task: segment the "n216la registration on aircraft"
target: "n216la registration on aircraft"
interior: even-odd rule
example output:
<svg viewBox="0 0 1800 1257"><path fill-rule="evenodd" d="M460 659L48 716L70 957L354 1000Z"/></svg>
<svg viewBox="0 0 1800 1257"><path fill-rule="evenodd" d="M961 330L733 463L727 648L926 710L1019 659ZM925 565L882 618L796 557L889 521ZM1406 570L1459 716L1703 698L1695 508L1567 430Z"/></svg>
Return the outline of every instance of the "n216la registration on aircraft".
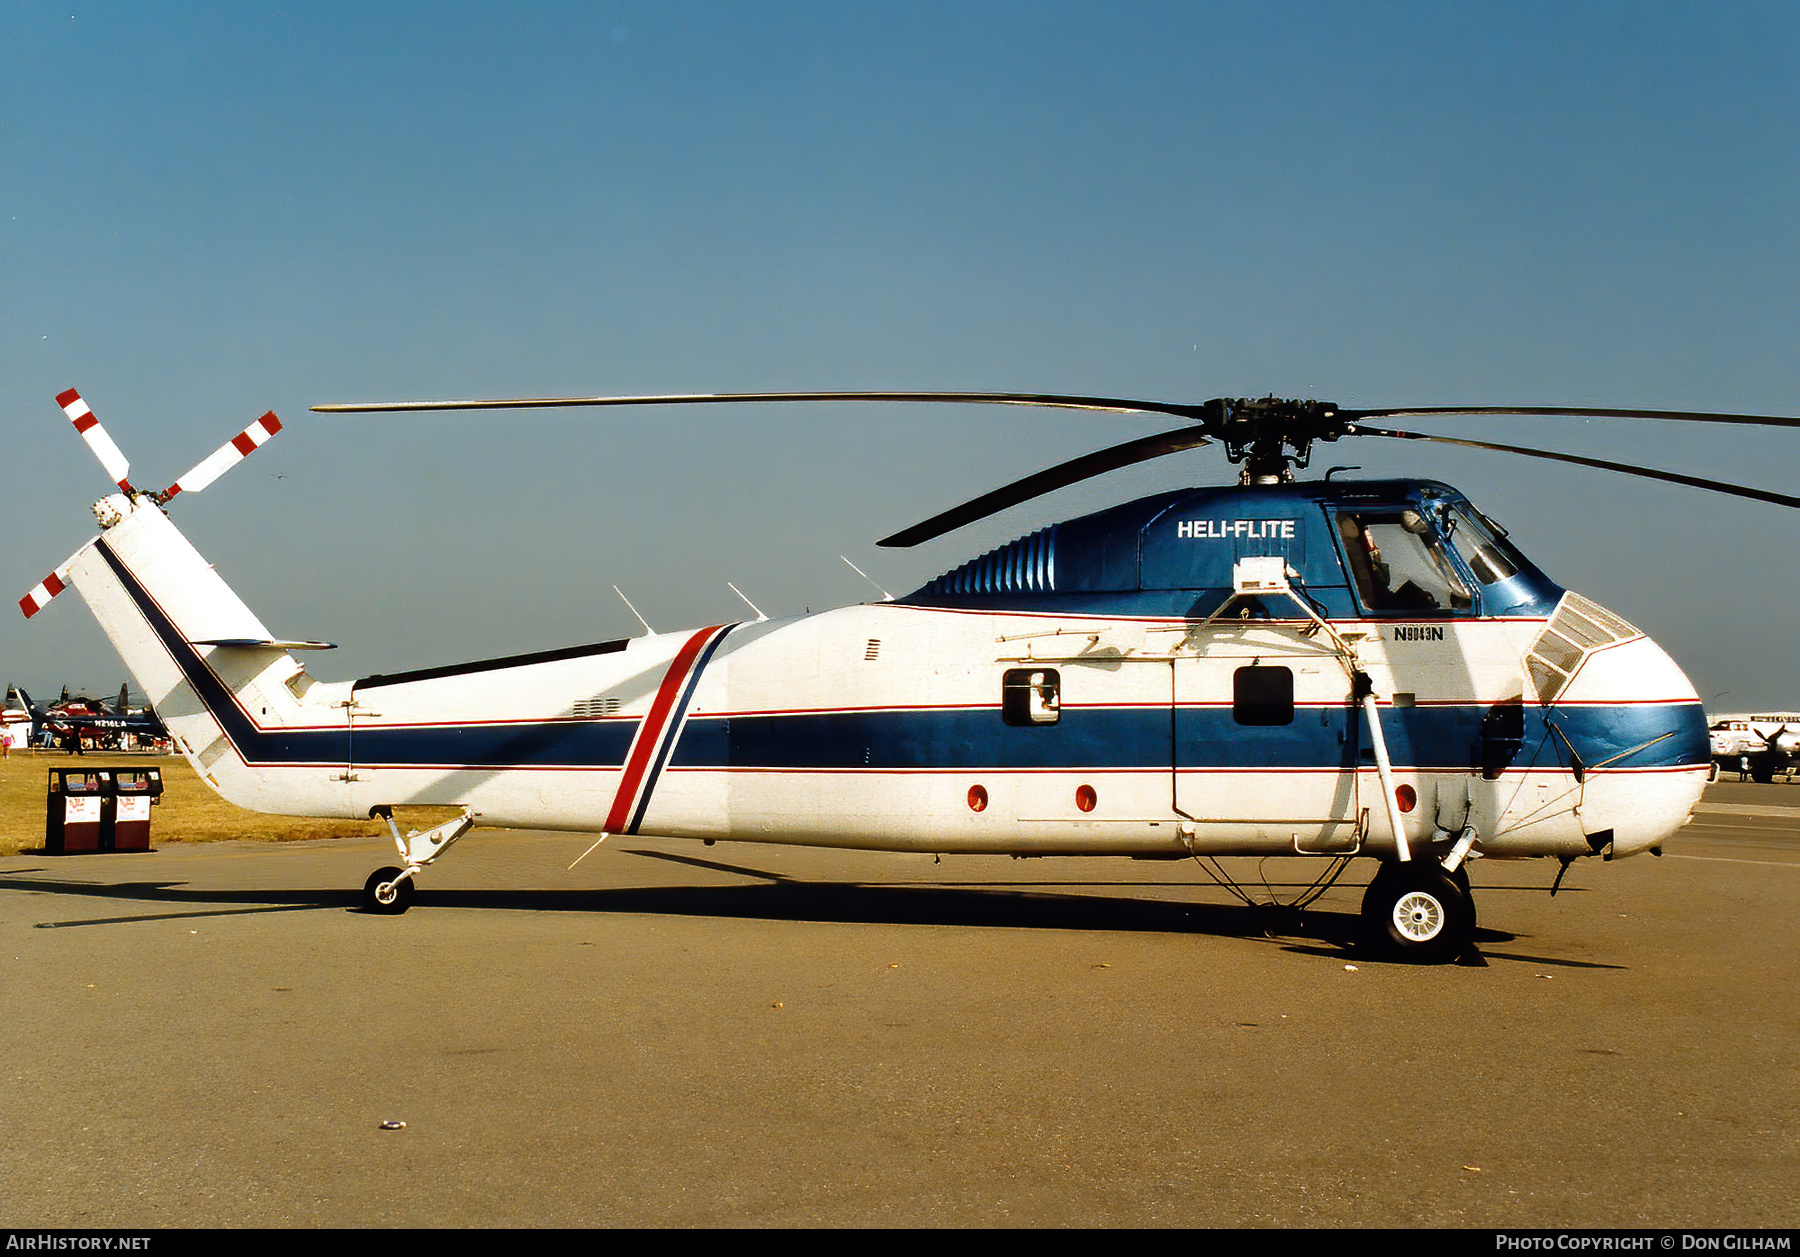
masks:
<svg viewBox="0 0 1800 1257"><path fill-rule="evenodd" d="M1326 886L1357 856L1379 861L1362 906L1371 944L1400 959L1449 960L1471 941L1468 859L1546 857L1562 862L1654 852L1688 820L1709 772L1708 728L1693 686L1661 648L1618 616L1555 583L1454 487L1425 480L1298 479L1318 442L1357 436L1436 441L1609 469L1796 507L1800 499L1684 475L1541 450L1374 427L1367 420L1402 415L1570 415L1795 426L1800 420L1767 416L1562 407L1446 407L1349 410L1316 401L1222 399L1196 404L1046 394L870 392L564 398L320 406L321 412L788 402L988 403L1166 415L1186 425L1103 449L996 490L883 540L909 546L1062 486L1131 463L1216 443L1241 470L1237 485L1166 492L1046 527L962 564L905 597L783 620L758 620L344 681L317 681L295 656L325 643L278 639L175 528L162 509L177 493L202 489L281 427L269 413L163 492L144 492L84 401L71 390L58 399L119 487L93 507L102 530L20 603L29 617L68 583L77 587L197 773L230 801L264 813L387 819L403 862L369 877L364 902L372 912L404 912L419 874L473 824L897 851L1187 859L1232 855L1316 857ZM461 816L426 832L400 835L394 807L451 804Z"/></svg>

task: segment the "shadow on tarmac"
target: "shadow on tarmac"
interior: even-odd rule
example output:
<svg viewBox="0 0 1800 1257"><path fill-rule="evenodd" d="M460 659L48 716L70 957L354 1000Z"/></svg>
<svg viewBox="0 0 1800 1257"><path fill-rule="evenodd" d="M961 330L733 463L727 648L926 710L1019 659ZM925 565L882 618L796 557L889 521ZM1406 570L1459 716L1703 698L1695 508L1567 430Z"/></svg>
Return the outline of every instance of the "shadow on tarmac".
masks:
<svg viewBox="0 0 1800 1257"><path fill-rule="evenodd" d="M754 885L566 889L419 889L413 909L472 908L505 911L609 913L881 925L938 925L997 928L1181 934L1266 939L1293 952L1360 964L1388 962L1363 947L1361 918L1352 913L1267 906L1193 904L1119 893L1099 895L992 884L801 882L776 873L648 852L680 862L765 879ZM30 869L0 878L0 890L167 905L171 912L38 922L36 928L57 929L178 919L333 909L363 915L358 890L198 890L179 882L130 882L107 885L29 877ZM1617 967L1494 952L1494 958L1534 964L1577 964L1581 967ZM1513 943L1515 935L1478 927L1477 943ZM1479 947L1472 947L1459 963L1467 968L1487 966Z"/></svg>

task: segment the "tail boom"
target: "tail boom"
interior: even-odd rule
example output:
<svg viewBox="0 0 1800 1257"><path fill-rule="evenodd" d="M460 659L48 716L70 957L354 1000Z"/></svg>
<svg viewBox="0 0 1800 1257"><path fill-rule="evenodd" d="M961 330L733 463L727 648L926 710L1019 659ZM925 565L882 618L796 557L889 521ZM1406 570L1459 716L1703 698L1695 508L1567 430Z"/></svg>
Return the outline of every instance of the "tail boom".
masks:
<svg viewBox="0 0 1800 1257"><path fill-rule="evenodd" d="M69 581L79 592L196 772L231 802L257 811L320 816L354 816L347 787L348 719L344 708L330 701L339 686L299 685L305 671L287 651L275 646L268 630L146 496L130 501L111 499L121 518L68 565ZM279 759L265 756L272 743L279 746ZM256 643L248 646L205 644L222 641Z"/></svg>

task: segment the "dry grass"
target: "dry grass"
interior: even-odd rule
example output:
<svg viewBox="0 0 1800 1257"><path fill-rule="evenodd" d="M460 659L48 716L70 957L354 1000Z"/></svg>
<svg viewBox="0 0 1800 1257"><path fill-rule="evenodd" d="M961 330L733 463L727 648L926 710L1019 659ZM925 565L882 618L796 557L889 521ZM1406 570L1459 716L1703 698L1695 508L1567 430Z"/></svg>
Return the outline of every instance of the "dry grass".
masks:
<svg viewBox="0 0 1800 1257"><path fill-rule="evenodd" d="M224 801L199 779L181 756L154 756L142 754L92 753L78 759L61 752L14 752L0 763L0 856L41 848L44 840L47 770L50 766L158 766L162 768L165 794L152 812L151 845L228 840L289 841L387 834L384 822L271 816L247 811ZM454 814L453 809L412 809L397 814L403 832Z"/></svg>

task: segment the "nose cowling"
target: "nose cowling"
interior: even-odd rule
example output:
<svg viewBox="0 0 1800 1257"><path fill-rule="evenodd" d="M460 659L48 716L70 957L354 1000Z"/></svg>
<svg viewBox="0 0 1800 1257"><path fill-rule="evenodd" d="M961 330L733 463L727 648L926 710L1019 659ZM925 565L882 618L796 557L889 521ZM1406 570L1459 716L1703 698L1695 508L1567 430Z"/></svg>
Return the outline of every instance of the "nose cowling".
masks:
<svg viewBox="0 0 1800 1257"><path fill-rule="evenodd" d="M1650 638L1641 635L1592 652L1555 703L1571 713L1580 710L1594 729L1593 742L1583 753L1587 771L1581 806L1583 828L1600 852L1614 859L1659 847L1688 822L1704 788L1711 761L1711 740L1704 713L1694 686L1668 654Z"/></svg>

